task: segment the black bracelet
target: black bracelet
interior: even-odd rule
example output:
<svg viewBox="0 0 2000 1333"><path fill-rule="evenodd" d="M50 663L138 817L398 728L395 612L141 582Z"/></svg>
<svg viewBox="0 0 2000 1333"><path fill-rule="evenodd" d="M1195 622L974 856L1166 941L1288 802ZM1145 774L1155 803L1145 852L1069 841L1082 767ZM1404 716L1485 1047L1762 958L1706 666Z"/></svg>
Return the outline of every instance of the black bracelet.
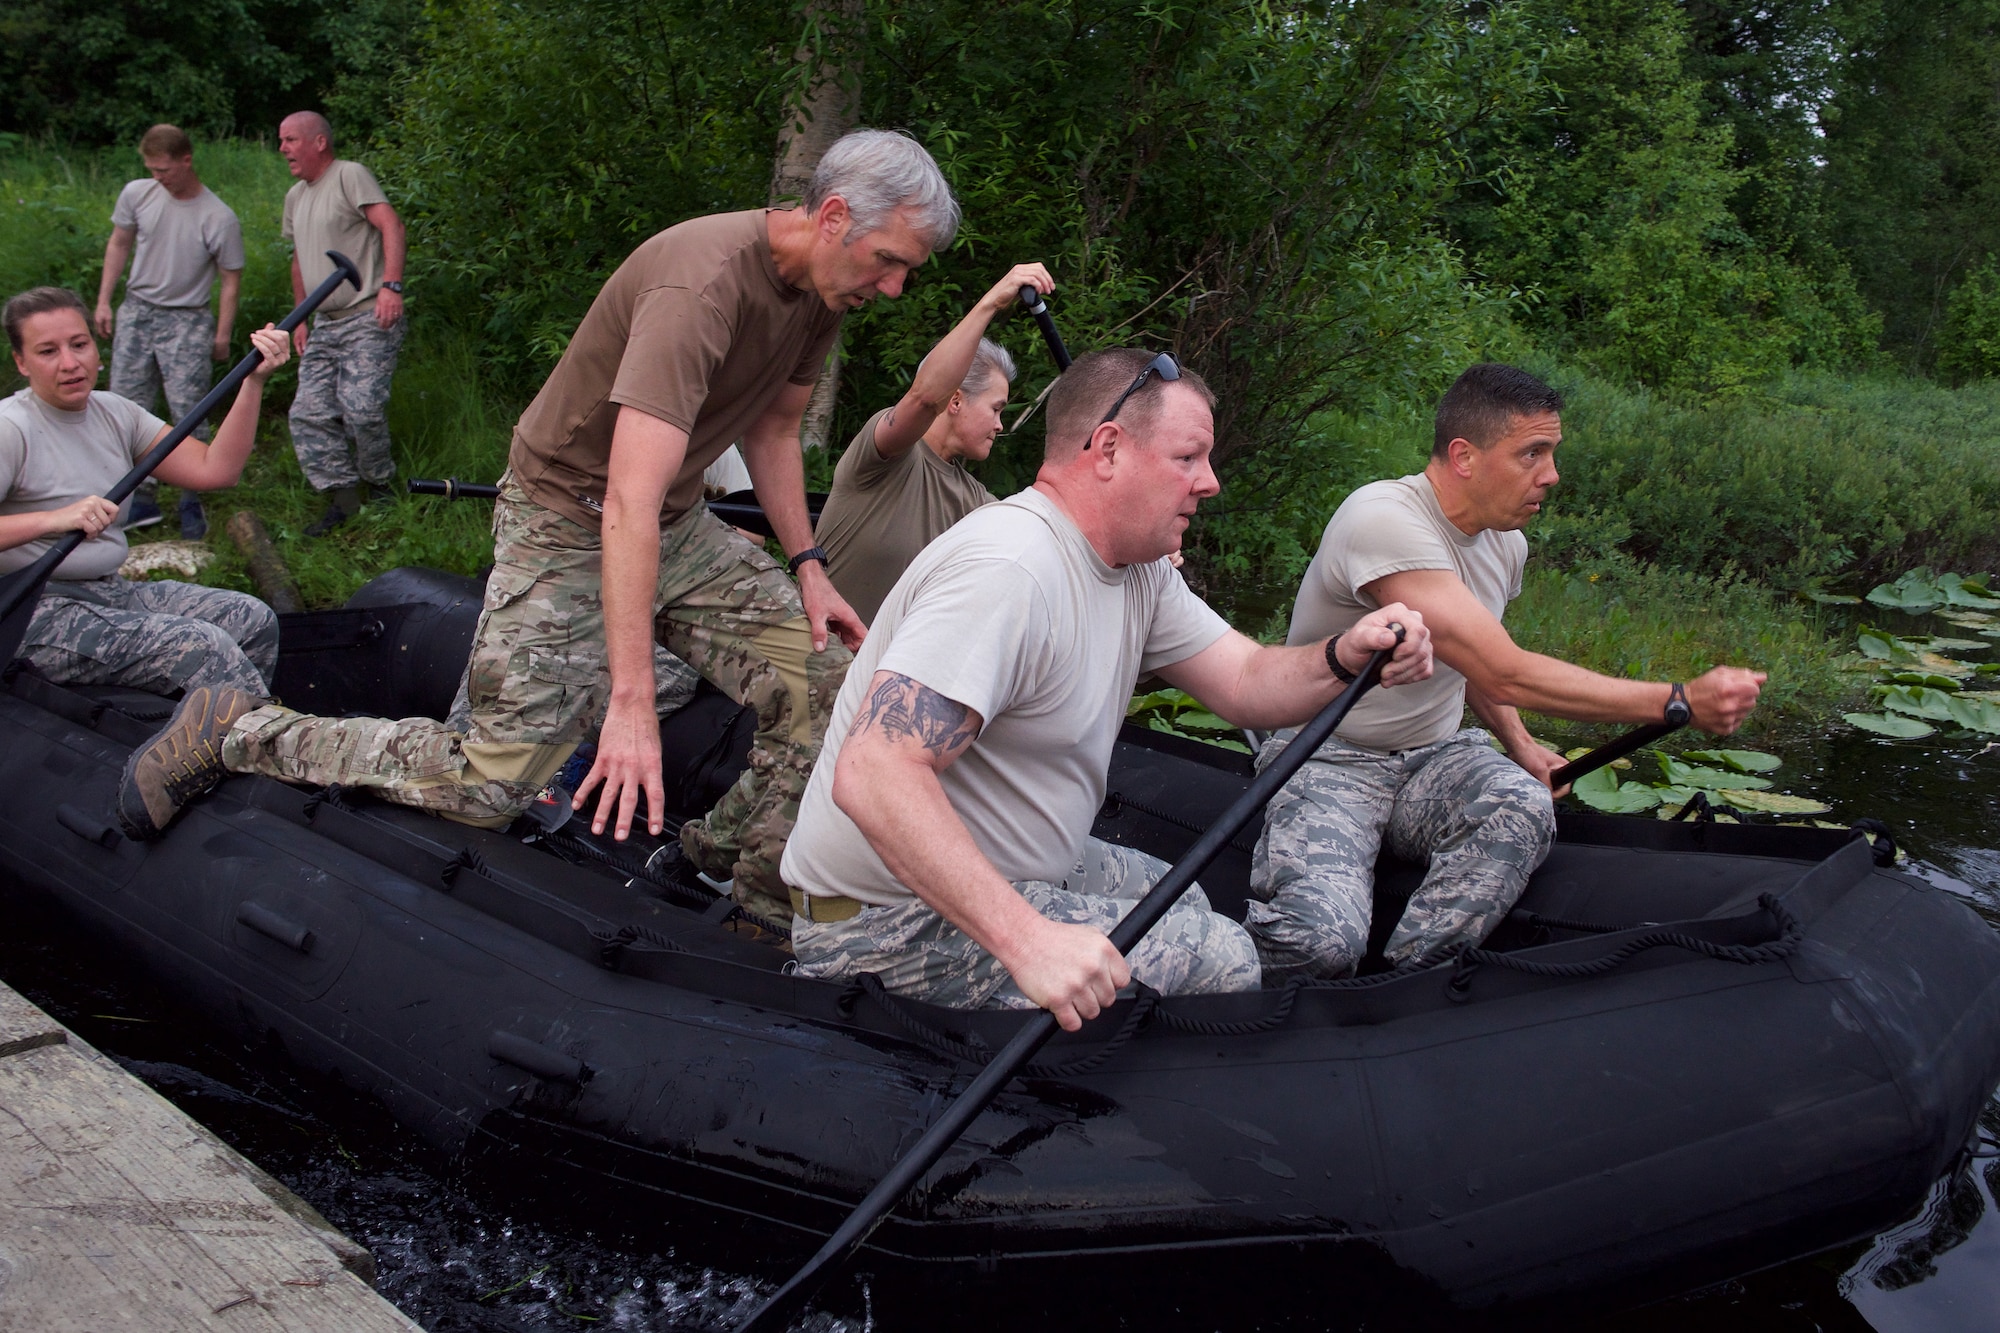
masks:
<svg viewBox="0 0 2000 1333"><path fill-rule="evenodd" d="M816 560L824 566L829 564L827 554L819 546L813 546L791 557L787 564L788 574L796 575L798 569L803 563Z"/></svg>
<svg viewBox="0 0 2000 1333"><path fill-rule="evenodd" d="M1326 662L1334 676L1343 683L1350 684L1358 679L1358 673L1349 670L1337 659L1336 648L1341 635L1337 634L1328 640L1325 649Z"/></svg>
<svg viewBox="0 0 2000 1333"><path fill-rule="evenodd" d="M1692 718L1692 709L1685 692L1684 683L1672 683L1669 700L1663 711L1663 720L1670 725L1681 726L1690 722Z"/></svg>

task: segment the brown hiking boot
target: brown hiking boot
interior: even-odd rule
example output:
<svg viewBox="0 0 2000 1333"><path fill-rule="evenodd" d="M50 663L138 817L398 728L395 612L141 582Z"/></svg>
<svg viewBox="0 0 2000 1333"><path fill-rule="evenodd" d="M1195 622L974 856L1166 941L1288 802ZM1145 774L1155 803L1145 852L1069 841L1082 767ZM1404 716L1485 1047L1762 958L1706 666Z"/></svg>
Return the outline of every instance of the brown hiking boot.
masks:
<svg viewBox="0 0 2000 1333"><path fill-rule="evenodd" d="M233 721L264 702L238 689L199 687L188 691L163 729L133 752L123 771L117 798L117 816L126 833L135 840L148 841L159 838L185 805L218 786L226 774L221 757L221 743Z"/></svg>

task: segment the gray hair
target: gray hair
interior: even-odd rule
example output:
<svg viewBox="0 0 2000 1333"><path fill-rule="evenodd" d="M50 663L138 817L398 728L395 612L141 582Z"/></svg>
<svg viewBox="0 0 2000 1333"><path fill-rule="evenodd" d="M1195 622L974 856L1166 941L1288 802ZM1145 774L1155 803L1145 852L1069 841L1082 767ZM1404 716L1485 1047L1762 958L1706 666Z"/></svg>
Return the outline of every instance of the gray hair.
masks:
<svg viewBox="0 0 2000 1333"><path fill-rule="evenodd" d="M809 214L816 213L828 199L837 195L845 201L853 219L848 240L883 228L899 207L910 209L915 230L927 238L933 251L950 247L962 215L951 189L932 157L914 138L902 132L863 129L842 136L821 158L804 193L803 204Z"/></svg>
<svg viewBox="0 0 2000 1333"><path fill-rule="evenodd" d="M1017 370L1014 360L1004 347L983 337L979 343L972 364L960 387L960 391L968 397L985 391L996 377L1011 384L1016 376Z"/></svg>
<svg viewBox="0 0 2000 1333"><path fill-rule="evenodd" d="M316 111L303 110L290 114L284 119L298 119L305 123L307 137L319 136L326 139L329 152L333 145L333 132L331 124L324 115Z"/></svg>

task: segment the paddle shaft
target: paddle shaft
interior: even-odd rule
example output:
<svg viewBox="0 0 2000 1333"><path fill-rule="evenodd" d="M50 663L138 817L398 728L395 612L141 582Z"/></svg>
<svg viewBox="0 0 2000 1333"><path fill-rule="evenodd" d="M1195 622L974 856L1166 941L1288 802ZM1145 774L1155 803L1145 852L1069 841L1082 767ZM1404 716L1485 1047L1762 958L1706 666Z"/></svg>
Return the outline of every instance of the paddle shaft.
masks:
<svg viewBox="0 0 2000 1333"><path fill-rule="evenodd" d="M810 1298L834 1268L857 1250L888 1212L934 1165L1058 1029L1053 1013L1038 1010L867 1196L805 1266L740 1325L735 1333L769 1333ZM1309 721L1267 767L1108 935L1121 953L1127 953L1160 920L1229 841L1251 820L1333 733L1357 700L1377 683L1393 649L1375 652L1355 682Z"/></svg>
<svg viewBox="0 0 2000 1333"><path fill-rule="evenodd" d="M58 566L87 538L83 530L74 529L61 535L37 561L0 581L0 664L11 660L25 633L27 617L16 613L33 604ZM220 381L102 497L112 504L120 504L189 436L226 397L235 392L262 361L262 354L254 348ZM337 269L276 326L288 335L317 309L343 282L352 281L358 290L362 282L352 261L337 252L327 252Z"/></svg>
<svg viewBox="0 0 2000 1333"><path fill-rule="evenodd" d="M1677 730L1684 724L1661 722L1638 727L1554 771L1549 778L1551 790L1556 790L1589 773L1652 743Z"/></svg>
<svg viewBox="0 0 2000 1333"><path fill-rule="evenodd" d="M1039 292L1031 285L1024 284L1020 290L1020 300L1030 315L1035 319L1059 368L1064 371L1070 366L1072 359Z"/></svg>

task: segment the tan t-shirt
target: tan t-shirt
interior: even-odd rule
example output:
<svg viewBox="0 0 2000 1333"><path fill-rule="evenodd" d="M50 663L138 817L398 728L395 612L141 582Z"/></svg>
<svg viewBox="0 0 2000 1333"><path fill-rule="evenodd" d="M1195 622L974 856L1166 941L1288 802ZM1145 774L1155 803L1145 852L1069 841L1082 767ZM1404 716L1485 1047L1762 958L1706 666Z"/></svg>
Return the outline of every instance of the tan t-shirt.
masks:
<svg viewBox="0 0 2000 1333"><path fill-rule="evenodd" d="M1427 475L1419 474L1365 485L1349 495L1330 520L1296 601L1287 643L1297 647L1343 631L1380 604L1359 589L1394 572L1449 569L1496 618L1503 617L1507 603L1519 595L1528 546L1521 532L1488 530L1469 537L1446 518ZM1383 750L1405 750L1442 741L1457 731L1464 711L1465 679L1439 660L1429 681L1372 692L1355 705L1337 734L1348 743Z"/></svg>
<svg viewBox="0 0 2000 1333"><path fill-rule="evenodd" d="M1058 881L1071 869L1103 799L1112 749L1137 675L1189 658L1218 641L1229 629L1164 559L1118 570L1106 564L1055 502L1033 488L977 510L923 550L891 593L847 674L780 867L785 882L814 894L842 894L875 904L899 903L912 897L832 798L833 773L841 746L878 670L900 673L977 712L985 722L980 735L939 778L950 803L987 859L1009 880Z"/></svg>
<svg viewBox="0 0 2000 1333"><path fill-rule="evenodd" d="M872 624L886 596L915 556L930 542L969 513L996 500L957 460L945 461L920 440L897 458L884 459L875 445L876 430L893 409L885 409L871 417L849 445L835 469L832 488L818 523L815 541L828 555L828 572L836 588L867 624Z"/></svg>
<svg viewBox="0 0 2000 1333"><path fill-rule="evenodd" d="M83 411L65 411L48 405L26 387L0 402L0 515L56 510L91 495L104 496L147 450L167 424L124 397L107 392L92 392ZM114 526L80 544L56 569L54 580L88 580L116 573L129 551L125 534ZM0 551L0 575L26 567L49 550L60 534Z"/></svg>
<svg viewBox="0 0 2000 1333"><path fill-rule="evenodd" d="M232 210L204 185L193 199L177 200L162 184L150 178L131 182L121 190L112 214L113 224L137 233L125 294L155 305L172 308L207 308L217 269L241 271L245 260L239 220Z"/></svg>
<svg viewBox="0 0 2000 1333"><path fill-rule="evenodd" d="M372 172L360 163L336 158L315 182L297 181L284 198L282 237L292 242L306 290L310 292L336 270L324 253L335 249L354 261L363 281L359 291L343 283L319 308L320 316L355 315L372 308L383 278L382 234L366 219L363 208L388 201Z"/></svg>
<svg viewBox="0 0 2000 1333"><path fill-rule="evenodd" d="M603 286L557 366L515 428L509 465L534 501L596 531L600 524L613 430L620 406L634 407L689 433L687 454L662 506L663 523L701 503L703 470L771 406L787 384L813 384L838 333L843 312L831 311L816 293L791 287L780 276L770 247L764 209L694 218L661 232L638 247Z"/></svg>

